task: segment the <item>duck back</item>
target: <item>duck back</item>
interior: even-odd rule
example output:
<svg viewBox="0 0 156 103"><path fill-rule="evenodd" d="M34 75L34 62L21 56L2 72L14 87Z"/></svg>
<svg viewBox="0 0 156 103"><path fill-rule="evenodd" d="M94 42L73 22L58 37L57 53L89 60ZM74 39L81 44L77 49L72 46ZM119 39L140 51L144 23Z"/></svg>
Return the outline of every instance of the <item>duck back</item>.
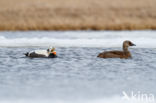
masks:
<svg viewBox="0 0 156 103"><path fill-rule="evenodd" d="M130 52L116 51L109 51L101 53L96 57L105 58L130 58L131 56Z"/></svg>

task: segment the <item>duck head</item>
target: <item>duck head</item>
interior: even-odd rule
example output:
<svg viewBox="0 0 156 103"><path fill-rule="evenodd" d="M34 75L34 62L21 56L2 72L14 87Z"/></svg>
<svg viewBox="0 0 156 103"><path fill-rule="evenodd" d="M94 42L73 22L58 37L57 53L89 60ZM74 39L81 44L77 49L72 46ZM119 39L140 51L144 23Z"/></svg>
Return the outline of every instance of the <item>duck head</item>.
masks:
<svg viewBox="0 0 156 103"><path fill-rule="evenodd" d="M128 51L128 47L131 46L137 46L135 44L128 40L127 40L123 42L123 49L124 51Z"/></svg>
<svg viewBox="0 0 156 103"><path fill-rule="evenodd" d="M47 49L47 52L50 53L56 50L55 49L54 47L51 47Z"/></svg>
<svg viewBox="0 0 156 103"><path fill-rule="evenodd" d="M56 52L54 47L52 48L47 49L47 51L49 55L50 59L51 58L57 57Z"/></svg>

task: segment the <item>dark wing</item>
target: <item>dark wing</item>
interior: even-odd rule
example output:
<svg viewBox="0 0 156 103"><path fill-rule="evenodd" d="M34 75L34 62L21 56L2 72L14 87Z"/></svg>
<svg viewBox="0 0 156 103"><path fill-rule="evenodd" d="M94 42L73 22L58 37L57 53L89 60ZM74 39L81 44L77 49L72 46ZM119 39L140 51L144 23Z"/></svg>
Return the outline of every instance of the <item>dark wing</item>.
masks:
<svg viewBox="0 0 156 103"><path fill-rule="evenodd" d="M105 53L111 53L117 55L124 55L124 52L122 51L110 51L106 52L102 52Z"/></svg>
<svg viewBox="0 0 156 103"><path fill-rule="evenodd" d="M36 57L47 57L45 55L34 53L36 52L33 52L29 54L29 57L33 57L31 58Z"/></svg>
<svg viewBox="0 0 156 103"><path fill-rule="evenodd" d="M107 51L105 52L100 53L97 57L106 58L119 58L125 54L121 51Z"/></svg>

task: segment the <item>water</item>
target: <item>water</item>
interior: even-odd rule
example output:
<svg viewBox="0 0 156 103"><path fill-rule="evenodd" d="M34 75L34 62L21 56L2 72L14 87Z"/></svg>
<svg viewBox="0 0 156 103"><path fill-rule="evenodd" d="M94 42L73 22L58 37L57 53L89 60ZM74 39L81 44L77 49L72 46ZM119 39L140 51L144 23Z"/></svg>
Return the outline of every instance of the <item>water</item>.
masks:
<svg viewBox="0 0 156 103"><path fill-rule="evenodd" d="M38 31L22 32L0 32L0 99L0 103L68 103L125 103L122 99L123 93L121 92L125 91L129 96L133 92L138 95L145 94L151 94L156 96L156 87L155 89L156 81L156 39L155 31L119 31L115 32L111 31L78 31L54 32ZM103 59L95 57L100 53L105 50L121 50L122 40L130 40L138 46L131 48L129 48L132 54L133 59ZM59 58L50 59L46 58L27 58L22 54L28 51L39 49L46 49L50 46L55 46ZM126 101L126 103L140 103L144 103L141 101Z"/></svg>

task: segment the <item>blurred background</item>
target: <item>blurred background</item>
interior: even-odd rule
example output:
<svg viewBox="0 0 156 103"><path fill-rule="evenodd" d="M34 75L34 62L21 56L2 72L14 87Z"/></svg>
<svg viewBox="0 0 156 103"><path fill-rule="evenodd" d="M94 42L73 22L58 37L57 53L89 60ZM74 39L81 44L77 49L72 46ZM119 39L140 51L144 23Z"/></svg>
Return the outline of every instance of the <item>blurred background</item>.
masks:
<svg viewBox="0 0 156 103"><path fill-rule="evenodd" d="M124 30L145 29L156 29L156 0L0 0L0 30L91 30Z"/></svg>

